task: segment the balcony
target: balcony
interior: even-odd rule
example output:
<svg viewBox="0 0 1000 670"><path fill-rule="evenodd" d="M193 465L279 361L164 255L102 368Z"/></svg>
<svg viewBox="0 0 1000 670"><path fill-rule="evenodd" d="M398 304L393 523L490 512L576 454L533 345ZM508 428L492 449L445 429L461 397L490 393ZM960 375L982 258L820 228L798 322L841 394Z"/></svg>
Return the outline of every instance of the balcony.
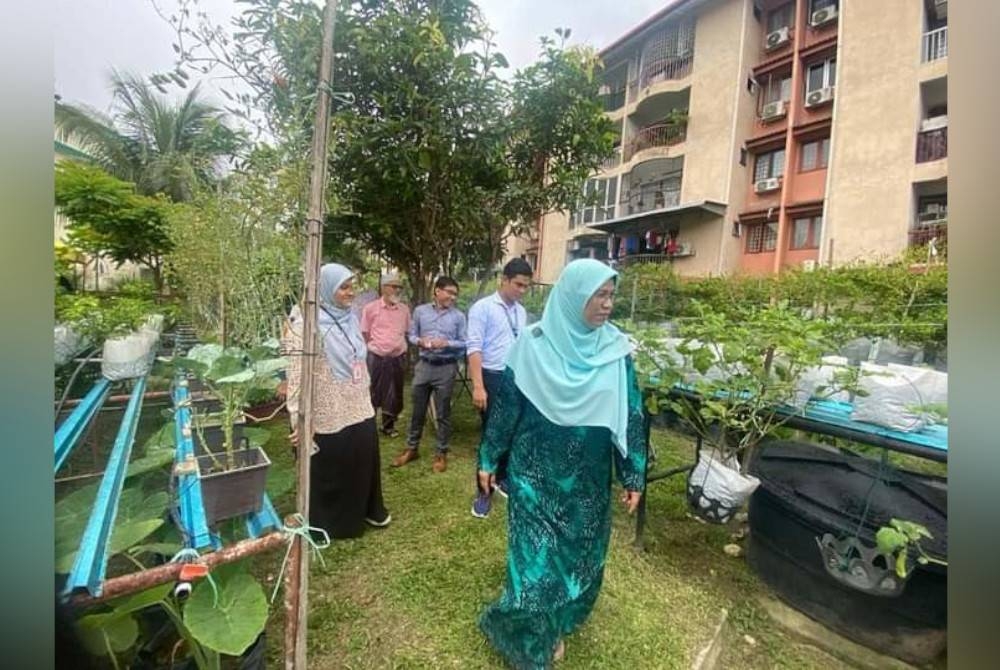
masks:
<svg viewBox="0 0 1000 670"><path fill-rule="evenodd" d="M612 155L602 161L599 168L603 171L613 170L621 164L622 158L622 147L618 146L613 149Z"/></svg>
<svg viewBox="0 0 1000 670"><path fill-rule="evenodd" d="M920 246L927 245L933 240L936 246L940 247L946 244L947 240L947 218L938 218L928 221L920 221L922 217L918 216L918 221L916 226L909 232L909 242L910 246Z"/></svg>
<svg viewBox="0 0 1000 670"><path fill-rule="evenodd" d="M947 57L948 53L948 47L947 40L949 27L945 26L925 33L924 32L922 46L922 62L927 63Z"/></svg>
<svg viewBox="0 0 1000 670"><path fill-rule="evenodd" d="M916 162L921 163L939 160L947 157L947 127L931 130L918 132L916 152Z"/></svg>
<svg viewBox="0 0 1000 670"><path fill-rule="evenodd" d="M640 152L653 147L665 147L677 145L685 141L686 137L686 124L655 124L642 129L635 135L627 145L624 160L628 161Z"/></svg>
<svg viewBox="0 0 1000 670"><path fill-rule="evenodd" d="M667 188L661 187L654 183L645 185L626 193L620 202L620 215L624 216L643 213L671 207L677 207L680 203L680 188L678 184L675 188Z"/></svg>
<svg viewBox="0 0 1000 670"><path fill-rule="evenodd" d="M690 56L665 56L643 64L638 84L641 89L660 82L678 80L683 79L690 75L693 60Z"/></svg>
<svg viewBox="0 0 1000 670"><path fill-rule="evenodd" d="M600 95L604 111L607 113L612 113L624 107L625 103L626 89L623 85L622 88L613 92L605 93Z"/></svg>
<svg viewBox="0 0 1000 670"><path fill-rule="evenodd" d="M629 255L616 259L617 266L623 268L640 265L655 265L669 263L678 258L690 257L695 255L694 249L690 243L680 243L676 253L668 254L664 252L656 253L635 254Z"/></svg>

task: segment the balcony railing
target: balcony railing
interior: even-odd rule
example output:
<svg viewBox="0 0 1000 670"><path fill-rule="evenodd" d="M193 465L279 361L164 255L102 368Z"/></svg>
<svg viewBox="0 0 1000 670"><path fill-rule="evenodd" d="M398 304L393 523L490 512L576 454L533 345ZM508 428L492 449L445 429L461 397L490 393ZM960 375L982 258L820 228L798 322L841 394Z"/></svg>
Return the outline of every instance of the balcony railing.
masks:
<svg viewBox="0 0 1000 670"><path fill-rule="evenodd" d="M640 74L639 83L639 88L645 88L653 84L666 81L683 79L690 74L693 58L688 54L687 56L666 56L644 63Z"/></svg>
<svg viewBox="0 0 1000 670"><path fill-rule="evenodd" d="M686 124L656 124L642 129L632 138L627 147L624 159L628 161L637 153L646 149L654 147L671 146L681 143L686 140Z"/></svg>
<svg viewBox="0 0 1000 670"><path fill-rule="evenodd" d="M909 240L910 246L921 246L930 243L933 239L936 245L940 246L947 242L947 219L938 219L932 222L928 222L920 223L909 232Z"/></svg>
<svg viewBox="0 0 1000 670"><path fill-rule="evenodd" d="M636 191L627 194L620 201L619 215L623 216L642 213L677 206L680 202L680 188L672 189L665 189L652 186L641 187Z"/></svg>
<svg viewBox="0 0 1000 670"><path fill-rule="evenodd" d="M916 163L920 163L939 160L947 157L947 127L917 133Z"/></svg>
<svg viewBox="0 0 1000 670"><path fill-rule="evenodd" d="M613 154L601 162L600 167L603 170L609 170L614 169L620 165L622 157L622 147L615 147L613 150Z"/></svg>
<svg viewBox="0 0 1000 670"><path fill-rule="evenodd" d="M626 88L623 85L622 88L613 92L601 95L603 107L605 112L613 112L621 108L625 105Z"/></svg>
<svg viewBox="0 0 1000 670"><path fill-rule="evenodd" d="M948 56L948 45L947 40L949 27L945 26L934 30L924 33L922 47L922 62L931 62Z"/></svg>
<svg viewBox="0 0 1000 670"><path fill-rule="evenodd" d="M672 262L674 259L688 257L694 255L694 249L688 244L683 244L679 246L677 253L671 255L662 252L658 253L636 254L628 255L616 259L617 266L623 268L631 266L640 265L662 264Z"/></svg>

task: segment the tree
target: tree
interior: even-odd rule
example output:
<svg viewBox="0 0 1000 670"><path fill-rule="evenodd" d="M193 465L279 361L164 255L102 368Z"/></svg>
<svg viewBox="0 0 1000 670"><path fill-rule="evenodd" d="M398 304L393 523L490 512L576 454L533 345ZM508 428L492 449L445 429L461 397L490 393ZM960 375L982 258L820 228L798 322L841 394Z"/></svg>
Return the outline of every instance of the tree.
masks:
<svg viewBox="0 0 1000 670"><path fill-rule="evenodd" d="M542 59L507 82L497 74L509 64L496 51L478 8L471 0L360 0L340 5L336 37L330 198L325 238L356 242L411 275L419 300L425 296L434 273L494 265L502 255L507 236L545 212L575 206L585 180L612 150L612 133L597 97L599 61L592 49L564 47L570 31L557 30L561 43L544 37ZM314 101L319 45L319 9L303 0L248 0L231 34L196 9L197 0L178 0L174 13L160 12L177 31L178 68L191 67L207 73L219 68L238 81L243 90L228 93L235 106L226 109L247 118L267 118L261 125L293 162L308 144L307 113Z"/></svg>
<svg viewBox="0 0 1000 670"><path fill-rule="evenodd" d="M146 195L163 194L176 202L191 200L198 187L214 183L219 178L218 161L236 154L244 140L243 135L225 125L223 112L202 100L199 86L195 85L178 105L153 91L153 85L134 75L114 72L111 77L114 110L110 117L85 106L74 106L57 100L55 114L57 126L96 159L97 163L112 175L134 183L140 193ZM186 86L186 79L178 76L177 80Z"/></svg>
<svg viewBox="0 0 1000 670"><path fill-rule="evenodd" d="M161 197L150 197L136 194L134 185L116 178L95 166L66 161L56 166L55 183L55 203L60 212L69 219L68 238L71 245L96 257L108 256L119 265L129 261L144 264L151 268L157 289L162 288L162 257L172 246L166 230L167 202Z"/></svg>
<svg viewBox="0 0 1000 670"><path fill-rule="evenodd" d="M575 205L585 179L612 150L612 136L597 96L597 54L585 48L570 48L544 37L542 60L517 74L512 85L498 77L498 68L508 67L503 55L493 52L488 31L472 1L358 2L345 11L339 34L336 85L351 92L355 103L335 114L333 173L342 208L331 213L328 230L335 235L349 234L409 274L421 299L427 292L434 274L464 267L493 267L502 256L507 236L546 212ZM570 31L556 32L565 40Z"/></svg>

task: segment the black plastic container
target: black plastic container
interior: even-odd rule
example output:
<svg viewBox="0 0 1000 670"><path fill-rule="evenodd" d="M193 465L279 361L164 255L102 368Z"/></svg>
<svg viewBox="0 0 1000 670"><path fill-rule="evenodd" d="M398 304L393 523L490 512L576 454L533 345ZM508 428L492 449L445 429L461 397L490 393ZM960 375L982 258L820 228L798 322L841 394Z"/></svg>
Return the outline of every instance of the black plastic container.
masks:
<svg viewBox="0 0 1000 670"><path fill-rule="evenodd" d="M247 514L259 512L262 506L266 483L267 473L271 463L264 451L258 447L250 449L240 449L233 452L237 467L231 470L214 472L218 467L215 463L226 464L226 453L202 456L197 458L203 503L208 524L212 526L223 520Z"/></svg>
<svg viewBox="0 0 1000 670"><path fill-rule="evenodd" d="M886 654L912 663L923 664L939 656L947 644L947 567L917 565L901 590L891 595L863 589L834 574L820 549L820 540L827 535L840 539L855 537L866 547L875 548L875 533L893 518L916 522L926 527L935 537L920 544L932 557L947 557L947 492L945 480L906 472L856 455L801 442L775 441L764 445L750 469L762 482L751 498L749 509L750 537L747 560L754 571L788 604L848 638ZM871 568L876 575L883 570L891 577L892 566L876 557Z"/></svg>

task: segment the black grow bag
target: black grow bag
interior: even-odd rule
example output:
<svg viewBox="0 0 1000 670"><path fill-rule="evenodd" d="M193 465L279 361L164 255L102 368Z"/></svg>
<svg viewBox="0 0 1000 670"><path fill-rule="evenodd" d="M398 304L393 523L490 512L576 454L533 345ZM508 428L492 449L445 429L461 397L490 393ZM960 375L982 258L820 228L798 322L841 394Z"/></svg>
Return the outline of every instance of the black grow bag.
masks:
<svg viewBox="0 0 1000 670"><path fill-rule="evenodd" d="M901 590L890 596L853 585L829 569L817 541L827 535L840 539L855 536L867 547L875 547L875 532L894 518L916 522L927 527L935 539L922 542L923 549L938 559L947 557L947 493L945 480L901 471L868 458L800 442L776 441L765 444L749 470L762 481L749 505L750 541L747 560L754 571L788 604L858 643L912 663L924 663L937 657L945 648L947 623L947 567L933 565L917 566ZM881 559L875 559L873 570L892 569Z"/></svg>

